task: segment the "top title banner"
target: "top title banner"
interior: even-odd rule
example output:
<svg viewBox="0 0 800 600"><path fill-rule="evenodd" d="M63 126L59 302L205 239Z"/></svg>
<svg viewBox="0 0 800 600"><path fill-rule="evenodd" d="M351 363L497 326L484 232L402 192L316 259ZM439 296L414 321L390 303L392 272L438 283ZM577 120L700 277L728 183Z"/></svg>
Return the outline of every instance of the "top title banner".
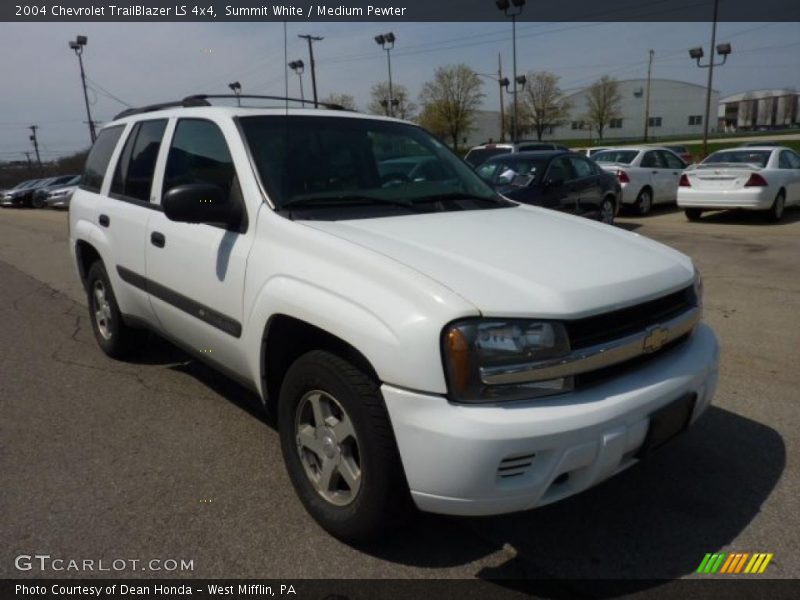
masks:
<svg viewBox="0 0 800 600"><path fill-rule="evenodd" d="M263 21L267 22L326 21L483 22L504 20L514 15L520 21L650 22L665 21L712 21L716 9L718 21L737 22L800 21L800 0L794 0L623 0L573 0L566 2L542 0L340 0L331 2L224 0L201 0L195 3L156 0L144 1L113 0L109 2L85 0L40 1L20 2L6 0L0 4L0 20L33 22L102 21L130 22L143 21L216 21L220 22Z"/></svg>

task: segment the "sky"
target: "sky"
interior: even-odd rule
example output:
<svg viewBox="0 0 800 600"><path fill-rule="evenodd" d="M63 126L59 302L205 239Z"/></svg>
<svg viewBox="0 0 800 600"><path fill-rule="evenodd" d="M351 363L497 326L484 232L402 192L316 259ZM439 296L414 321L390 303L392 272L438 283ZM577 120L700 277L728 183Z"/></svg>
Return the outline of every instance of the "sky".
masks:
<svg viewBox="0 0 800 600"><path fill-rule="evenodd" d="M229 93L227 83L239 80L245 93L283 95L285 83L283 23L0 23L0 82L0 161L25 159L24 151L33 151L28 126L36 124L43 161L87 148L89 140L78 62L67 43L79 34L89 36L84 56L93 119L106 122L128 105L138 106L181 98L194 93ZM297 34L324 36L315 46L319 98L334 92L352 94L358 107L365 110L373 83L387 80L386 55L372 38L391 29L397 39L392 55L393 83L406 85L414 99L437 67L464 62L479 73L496 74L500 54L505 75L510 76L512 51L510 23L308 23L288 23L288 61L301 59L307 64L304 85L307 98L312 94L307 45ZM688 55L688 47L704 46L708 57L711 23L520 23L517 27L517 72L544 70L556 73L564 90L580 89L606 74L621 80L646 76L649 48L655 51L652 77L706 84L708 70L698 68ZM748 90L778 87L800 88L800 22L788 23L718 23L717 42L730 42L734 51L724 66L714 70L714 88L725 95ZM486 77L484 109L499 109L498 85ZM299 96L298 76L289 71L289 96Z"/></svg>

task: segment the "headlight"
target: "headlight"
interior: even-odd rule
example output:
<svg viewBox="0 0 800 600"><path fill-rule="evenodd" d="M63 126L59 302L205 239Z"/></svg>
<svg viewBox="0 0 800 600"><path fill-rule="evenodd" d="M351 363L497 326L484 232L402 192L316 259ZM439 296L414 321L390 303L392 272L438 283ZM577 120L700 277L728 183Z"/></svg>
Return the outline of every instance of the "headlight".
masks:
<svg viewBox="0 0 800 600"><path fill-rule="evenodd" d="M572 377L543 381L515 381L511 383L503 383L504 376L527 370L534 362L566 356L571 350L564 324L553 321L482 319L474 319L453 323L443 331L443 356L450 394L453 400L464 402L490 402L531 398L568 392L574 387Z"/></svg>

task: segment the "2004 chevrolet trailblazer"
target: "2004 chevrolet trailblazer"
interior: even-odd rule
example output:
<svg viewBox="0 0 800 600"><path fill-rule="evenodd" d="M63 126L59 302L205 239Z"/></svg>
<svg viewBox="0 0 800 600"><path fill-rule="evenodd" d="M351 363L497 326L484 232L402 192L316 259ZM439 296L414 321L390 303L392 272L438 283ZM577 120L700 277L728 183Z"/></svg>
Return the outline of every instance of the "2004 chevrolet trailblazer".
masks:
<svg viewBox="0 0 800 600"><path fill-rule="evenodd" d="M529 509L575 494L622 470L693 422L709 405L716 385L718 350L715 334L701 322L701 282L689 258L667 247L622 230L540 208L519 205L498 195L452 152L418 125L338 110L212 107L207 97L190 97L178 103L128 111L103 128L88 158L85 174L70 206L70 247L87 296L96 341L109 356L120 357L134 348L144 328L155 331L255 390L276 415L285 462L295 489L310 514L334 535L351 540L373 536L413 503L425 512L482 515Z"/></svg>

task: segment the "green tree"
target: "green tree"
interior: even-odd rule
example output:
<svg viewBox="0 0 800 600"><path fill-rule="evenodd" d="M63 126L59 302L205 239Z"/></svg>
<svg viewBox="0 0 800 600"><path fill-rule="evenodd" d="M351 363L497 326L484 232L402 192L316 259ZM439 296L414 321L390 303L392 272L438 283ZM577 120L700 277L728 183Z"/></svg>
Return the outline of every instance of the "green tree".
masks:
<svg viewBox="0 0 800 600"><path fill-rule="evenodd" d="M356 106L355 101L352 95L346 94L331 93L320 101L324 103L335 104L341 106L349 110L358 110Z"/></svg>
<svg viewBox="0 0 800 600"><path fill-rule="evenodd" d="M527 73L527 84L523 91L519 108L519 131L535 131L537 140L541 141L544 132L549 129L563 124L568 116L571 106L570 102L565 98L558 84L559 77L550 72L544 71Z"/></svg>
<svg viewBox="0 0 800 600"><path fill-rule="evenodd" d="M444 129L448 138L452 141L453 148L456 149L460 138L472 129L475 115L485 95L483 91L483 83L475 72L464 64L436 68L433 80L426 82L423 87L419 98L424 120Z"/></svg>

